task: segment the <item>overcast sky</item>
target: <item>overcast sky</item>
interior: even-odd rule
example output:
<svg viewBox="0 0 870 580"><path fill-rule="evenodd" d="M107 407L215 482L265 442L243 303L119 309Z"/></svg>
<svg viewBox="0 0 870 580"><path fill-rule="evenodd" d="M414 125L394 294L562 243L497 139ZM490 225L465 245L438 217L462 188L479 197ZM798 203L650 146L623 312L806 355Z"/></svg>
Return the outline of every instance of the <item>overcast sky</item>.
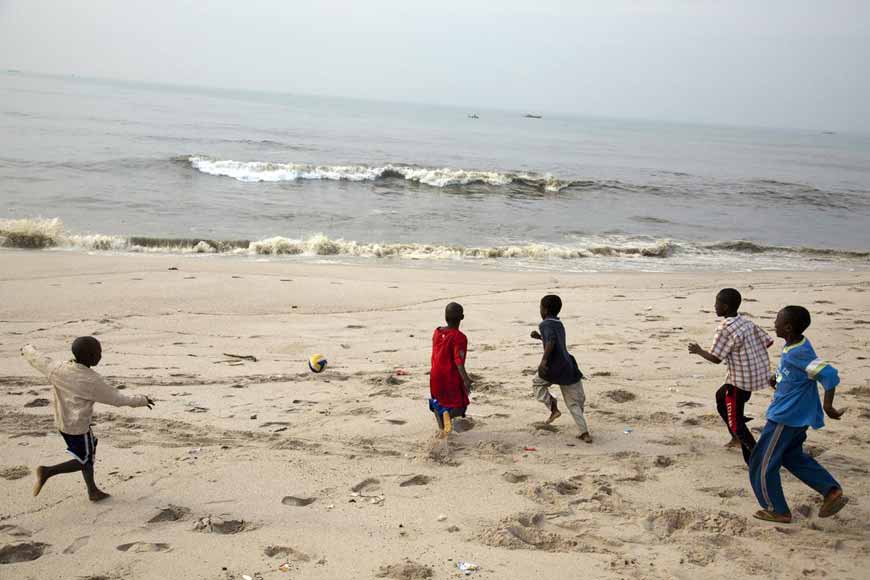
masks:
<svg viewBox="0 0 870 580"><path fill-rule="evenodd" d="M458 105L624 117L804 128L870 130L870 0L602 0L598 1L516 0L360 0L356 2L324 0L86 0L0 0L0 68L128 79Z"/></svg>

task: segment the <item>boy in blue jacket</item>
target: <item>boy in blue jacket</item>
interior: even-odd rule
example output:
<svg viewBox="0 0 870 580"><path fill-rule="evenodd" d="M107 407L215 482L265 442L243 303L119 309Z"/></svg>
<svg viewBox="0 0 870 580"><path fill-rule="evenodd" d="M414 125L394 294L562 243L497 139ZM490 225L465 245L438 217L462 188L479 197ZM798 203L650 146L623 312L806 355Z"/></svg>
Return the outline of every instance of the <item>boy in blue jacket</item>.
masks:
<svg viewBox="0 0 870 580"><path fill-rule="evenodd" d="M824 426L823 412L833 420L839 420L845 411L835 409L833 405L836 387L840 382L837 370L817 356L809 341L803 334L811 322L809 311L800 306L787 306L778 313L775 323L776 335L786 341L776 375L770 379L776 390L767 412L767 422L760 439L751 456L749 464L751 485L762 509L755 514L755 518L778 523L791 523L792 517L781 486L780 470L783 466L804 483L821 494L825 499L819 511L819 517L829 517L839 512L848 502L841 486L828 471L802 450L808 426L817 429ZM817 382L823 386L825 393L823 406L819 398Z"/></svg>

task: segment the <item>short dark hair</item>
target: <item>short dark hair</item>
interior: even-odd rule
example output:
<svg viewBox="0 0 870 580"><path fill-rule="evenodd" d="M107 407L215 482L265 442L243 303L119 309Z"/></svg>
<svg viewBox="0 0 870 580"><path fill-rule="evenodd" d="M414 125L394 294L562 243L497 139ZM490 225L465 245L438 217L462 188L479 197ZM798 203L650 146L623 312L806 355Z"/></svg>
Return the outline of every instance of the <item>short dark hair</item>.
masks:
<svg viewBox="0 0 870 580"><path fill-rule="evenodd" d="M724 288L718 292L717 297L721 302L736 311L740 306L742 302L742 297L738 290L731 288Z"/></svg>
<svg viewBox="0 0 870 580"><path fill-rule="evenodd" d="M541 299L541 306L545 308L548 314L554 316L558 316L561 310L562 306L562 302L559 296L554 294L550 294L545 296Z"/></svg>
<svg viewBox="0 0 870 580"><path fill-rule="evenodd" d="M795 333L799 335L803 333L811 324L811 317L809 311L805 308L800 306L791 305L784 307L781 311L785 320L783 321L791 324Z"/></svg>
<svg viewBox="0 0 870 580"><path fill-rule="evenodd" d="M99 350L101 350L101 344L94 336L83 336L75 339L72 344L71 350L76 360L83 363L92 361L95 353Z"/></svg>
<svg viewBox="0 0 870 580"><path fill-rule="evenodd" d="M446 306L445 311L445 319L449 324L453 324L457 323L461 321L464 314L464 309L460 304L455 302L451 302Z"/></svg>

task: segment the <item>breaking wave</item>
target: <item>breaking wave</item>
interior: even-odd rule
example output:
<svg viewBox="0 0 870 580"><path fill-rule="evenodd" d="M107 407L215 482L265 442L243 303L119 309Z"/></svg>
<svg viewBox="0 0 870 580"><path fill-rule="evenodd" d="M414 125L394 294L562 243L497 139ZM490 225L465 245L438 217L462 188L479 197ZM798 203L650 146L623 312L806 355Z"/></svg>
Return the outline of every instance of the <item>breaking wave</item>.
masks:
<svg viewBox="0 0 870 580"><path fill-rule="evenodd" d="M772 253L789 254L798 254L810 257L825 257L842 258L865 259L870 258L870 251L817 248L807 247L796 247L765 245L747 241L731 241L729 242L719 242L703 245L705 249L714 250L738 252L752 254Z"/></svg>
<svg viewBox="0 0 870 580"><path fill-rule="evenodd" d="M439 188L479 184L497 187L517 185L549 193L555 193L570 188L588 188L592 187L622 189L628 189L632 187L615 181L578 181L562 180L550 175L527 172L505 172L426 167L400 164L368 165L316 165L291 163L247 162L228 160L218 160L201 156L182 158L193 168L209 175L230 177L242 182L273 182L307 180L349 181L354 182L399 179Z"/></svg>
<svg viewBox="0 0 870 580"><path fill-rule="evenodd" d="M675 246L669 242L659 242L644 246L594 246L575 248L541 244L506 245L489 247L468 247L457 245L445 245L406 243L364 243L342 240L333 240L320 234L304 240L296 240L280 237L276 237L250 243L250 252L262 255L299 255L374 257L398 257L422 259L442 259L461 258L484 259L518 258L523 259L578 259L596 256L665 258L671 254Z"/></svg>
<svg viewBox="0 0 870 580"><path fill-rule="evenodd" d="M666 260L676 256L709 258L758 254L799 257L820 260L846 260L864 262L870 261L870 251L770 246L748 241L697 243L669 240L653 240L611 236L606 238L594 237L569 245L534 243L495 245L488 247L473 247L418 243L368 243L332 238L319 234L303 239L296 239L278 236L256 240L217 240L205 238L172 238L137 236L115 236L99 234L83 234L67 232L59 219L40 219L0 220L0 247L27 249L63 248L90 251L109 251L131 253L164 253L266 256L321 256L426 259L482 259L577 260L589 258Z"/></svg>

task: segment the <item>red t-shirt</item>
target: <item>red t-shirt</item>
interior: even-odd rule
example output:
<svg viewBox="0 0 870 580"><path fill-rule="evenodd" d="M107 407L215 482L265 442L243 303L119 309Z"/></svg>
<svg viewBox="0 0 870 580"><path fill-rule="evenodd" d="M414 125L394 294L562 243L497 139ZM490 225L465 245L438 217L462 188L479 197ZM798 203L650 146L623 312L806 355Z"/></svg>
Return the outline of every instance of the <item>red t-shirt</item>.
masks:
<svg viewBox="0 0 870 580"><path fill-rule="evenodd" d="M459 408L468 406L469 400L462 378L457 368L457 364L464 364L466 359L467 345L467 338L458 328L440 327L434 330L431 362L430 385L431 397L438 400L442 407Z"/></svg>

